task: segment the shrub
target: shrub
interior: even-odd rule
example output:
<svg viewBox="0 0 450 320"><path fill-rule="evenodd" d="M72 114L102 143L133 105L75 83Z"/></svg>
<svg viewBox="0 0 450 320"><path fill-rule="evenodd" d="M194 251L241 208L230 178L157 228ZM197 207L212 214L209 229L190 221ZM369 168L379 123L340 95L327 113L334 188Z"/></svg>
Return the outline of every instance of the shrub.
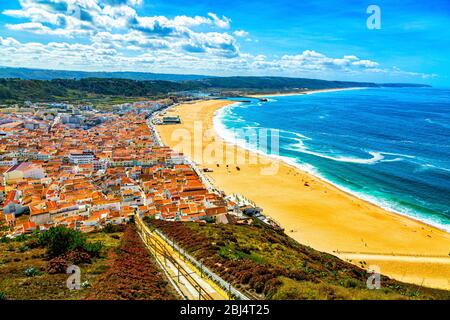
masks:
<svg viewBox="0 0 450 320"><path fill-rule="evenodd" d="M42 274L42 272L36 268L34 267L31 267L27 268L24 272L26 276L31 277L37 276Z"/></svg>
<svg viewBox="0 0 450 320"><path fill-rule="evenodd" d="M73 264L86 264L91 263L91 255L88 253L84 251L80 250L74 250L64 255L65 260Z"/></svg>
<svg viewBox="0 0 450 320"><path fill-rule="evenodd" d="M56 257L49 261L47 268L47 271L49 274L66 273L67 267L68 269L69 264L64 257Z"/></svg>
<svg viewBox="0 0 450 320"><path fill-rule="evenodd" d="M78 247L81 247L85 244L86 240L85 236L77 231L60 226L56 227L52 227L48 230L38 236L39 245L47 248L47 254L51 257L55 257L63 254Z"/></svg>
<svg viewBox="0 0 450 320"><path fill-rule="evenodd" d="M40 234L38 239L39 245L47 248L47 255L50 257L56 257L77 249L83 250L89 254L93 257L99 256L102 245L100 242L90 243L87 242L85 235L75 230L70 229L60 226L56 227L52 227L44 233Z"/></svg>
<svg viewBox="0 0 450 320"><path fill-rule="evenodd" d="M103 228L103 232L107 233L111 233L122 232L124 231L124 226L120 225L114 225L110 223Z"/></svg>
<svg viewBox="0 0 450 320"><path fill-rule="evenodd" d="M35 248L39 247L39 243L38 238L34 238L27 241L25 245L31 249L35 249Z"/></svg>
<svg viewBox="0 0 450 320"><path fill-rule="evenodd" d="M26 245L22 245L18 248L19 252L20 252L22 253L27 251L31 249Z"/></svg>
<svg viewBox="0 0 450 320"><path fill-rule="evenodd" d="M71 251L63 255L54 258L50 260L47 266L47 272L50 274L65 273L69 265L76 264L74 265L82 264L86 264L91 263L91 258L90 254L83 250L77 249L78 250Z"/></svg>
<svg viewBox="0 0 450 320"><path fill-rule="evenodd" d="M0 238L0 243L9 243L10 241L10 239L8 237L4 236Z"/></svg>
<svg viewBox="0 0 450 320"><path fill-rule="evenodd" d="M22 242L28 240L29 238L29 236L25 234L21 234L23 235L20 235L13 239L18 242Z"/></svg>
<svg viewBox="0 0 450 320"><path fill-rule="evenodd" d="M267 281L264 287L264 292L263 292L267 299L268 298L269 298L275 294L278 288L282 285L282 281L277 278L271 278L271 279Z"/></svg>
<svg viewBox="0 0 450 320"><path fill-rule="evenodd" d="M0 292L0 301L3 300L7 300L7 297L5 293L1 291Z"/></svg>
<svg viewBox="0 0 450 320"><path fill-rule="evenodd" d="M100 256L101 250L103 246L101 242L94 242L92 243L87 243L82 247L91 257L95 258Z"/></svg>
<svg viewBox="0 0 450 320"><path fill-rule="evenodd" d="M350 278L349 279L345 279L342 284L344 287L349 288L357 288L359 286L359 282L357 280Z"/></svg>

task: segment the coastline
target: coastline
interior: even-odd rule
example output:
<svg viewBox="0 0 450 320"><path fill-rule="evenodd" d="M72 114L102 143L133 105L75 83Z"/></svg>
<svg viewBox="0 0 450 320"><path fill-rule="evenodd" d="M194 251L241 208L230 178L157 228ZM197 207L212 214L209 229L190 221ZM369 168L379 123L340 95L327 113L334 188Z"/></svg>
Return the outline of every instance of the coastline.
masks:
<svg viewBox="0 0 450 320"><path fill-rule="evenodd" d="M371 87L350 87L348 88L334 88L326 89L310 90L295 92L278 93L264 94L248 95L248 97L258 98L269 97L276 97L293 96L307 94L311 94L329 92L345 91L352 90L356 90L367 89Z"/></svg>
<svg viewBox="0 0 450 320"><path fill-rule="evenodd" d="M224 132L228 133L228 129L224 128L221 123L222 111L228 107L233 107L235 103L216 110L213 120L213 126L219 137L227 143L234 144L239 148L245 149L249 152L258 154L275 160L282 161L287 165L297 170L299 170L309 174L329 184L350 196L355 197L391 213L402 216L415 221L422 223L426 226L436 228L447 233L450 233L450 229L446 228L432 220L425 217L413 217L410 212L402 211L397 208L393 205L389 203L384 203L373 196L357 192L347 188L332 181L323 176L314 169L316 168L299 164L293 159L288 157L277 155L266 154L256 149L250 147L245 143L239 143L233 139L228 139L224 137ZM312 91L308 94L323 92L342 91L339 89L333 90L316 91ZM344 89L347 90L355 90L360 88L353 88L351 89Z"/></svg>
<svg viewBox="0 0 450 320"><path fill-rule="evenodd" d="M282 161L257 154L262 163L278 162L279 172L272 176L260 176L261 164L240 164L240 170L223 165L217 167L210 164L203 166L211 168L215 171L208 174L214 184L228 194L239 193L254 201L264 209L264 213L275 219L285 228L288 235L300 242L319 250L331 253L356 264L360 261L380 266L382 273L402 281L411 282L441 288L450 288L448 281L450 277L450 259L448 255L450 246L450 234L416 220L388 211L344 191L322 179ZM218 110L235 102L215 100L177 106L167 112L179 115L183 121L181 125L157 126L158 131L164 143L177 149L177 143L171 137L174 130L181 127L192 133L194 121L202 121L204 129L210 129L208 136L201 137L206 148L207 140L218 142L222 140L214 128L213 119ZM234 148L232 152L242 152L248 157L255 153L226 143ZM437 261L431 257L438 256L443 259Z"/></svg>

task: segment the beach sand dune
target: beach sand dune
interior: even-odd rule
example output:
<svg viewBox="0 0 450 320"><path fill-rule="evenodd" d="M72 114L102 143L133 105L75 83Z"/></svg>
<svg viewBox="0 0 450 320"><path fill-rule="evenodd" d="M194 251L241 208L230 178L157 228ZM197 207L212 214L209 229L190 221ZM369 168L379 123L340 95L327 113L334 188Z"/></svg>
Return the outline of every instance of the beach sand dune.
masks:
<svg viewBox="0 0 450 320"><path fill-rule="evenodd" d="M245 196L264 209L264 213L273 218L283 226L287 234L301 243L322 251L328 252L359 265L361 260L368 265L378 265L382 273L396 279L434 287L450 289L450 234L422 223L385 210L346 193L314 176L282 162L249 152L226 143L220 148L222 141L213 128L213 117L217 110L231 102L214 100L180 105L168 111L167 115L175 114L180 116L183 124L156 126L164 143L178 151L183 152L202 167L208 167L214 171L207 174L216 186L228 194L237 193ZM244 163L233 163L230 159L236 159L237 155L245 159ZM269 168L276 168L276 174L261 174ZM423 257L420 259L397 258L402 255ZM184 138L190 140L190 146L179 142ZM358 256L338 252L365 253ZM198 135L199 127L207 131ZM250 159L254 161L256 157L257 164L249 164ZM193 140L197 140L196 147Z"/></svg>

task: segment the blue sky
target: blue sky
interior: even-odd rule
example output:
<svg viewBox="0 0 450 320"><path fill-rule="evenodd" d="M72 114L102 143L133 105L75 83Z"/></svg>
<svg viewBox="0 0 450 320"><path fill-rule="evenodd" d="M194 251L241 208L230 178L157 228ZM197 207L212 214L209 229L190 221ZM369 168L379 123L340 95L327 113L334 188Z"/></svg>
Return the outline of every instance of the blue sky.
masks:
<svg viewBox="0 0 450 320"><path fill-rule="evenodd" d="M384 82L413 82L428 83L439 86L450 86L450 0L408 1L312 1L274 0L270 1L170 0L12 0L0 2L0 65L73 70L134 71L226 75L269 75ZM381 9L381 29L371 30L366 27L367 7L373 3Z"/></svg>

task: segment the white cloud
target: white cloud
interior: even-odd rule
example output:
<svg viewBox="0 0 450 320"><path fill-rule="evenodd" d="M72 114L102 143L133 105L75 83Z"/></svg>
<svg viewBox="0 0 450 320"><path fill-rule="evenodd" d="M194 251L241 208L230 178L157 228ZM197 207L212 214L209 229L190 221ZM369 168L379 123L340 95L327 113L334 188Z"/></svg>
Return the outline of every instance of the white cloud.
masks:
<svg viewBox="0 0 450 320"><path fill-rule="evenodd" d="M117 0L20 0L22 10L7 10L2 13L13 17L28 18L29 22L6 25L9 30L24 31L40 35L53 35L71 38L86 37L95 43L100 39L117 48L130 48L136 52L140 46L143 50L165 47L169 47L173 50L202 53L203 52L213 53L223 57L232 57L238 54L239 50L238 45L233 36L226 33L214 32L198 32L193 29L202 25L207 25L213 28L225 29L230 27L231 19L224 16L220 19L215 13L208 13L207 17L197 16L191 17L183 15L170 19L164 16L139 16L133 6L140 5L143 1Z"/></svg>
<svg viewBox="0 0 450 320"><path fill-rule="evenodd" d="M234 35L238 37L246 37L250 34L249 33L243 30L237 30L233 32Z"/></svg>
<svg viewBox="0 0 450 320"><path fill-rule="evenodd" d="M301 54L293 55L284 55L279 61L279 66L291 66L299 69L310 70L320 70L324 71L329 70L354 71L355 67L366 68L372 68L378 66L378 63L370 60L361 60L353 55L346 55L341 58L333 58L312 50L304 50Z"/></svg>
<svg viewBox="0 0 450 320"><path fill-rule="evenodd" d="M118 49L129 47L134 51L139 50L154 49L154 50L166 48L170 47L170 42L164 39L154 39L143 36L141 32L135 31L131 31L130 33L124 34L113 34L109 32L100 32L93 36L92 39L94 43L106 45L110 45Z"/></svg>
<svg viewBox="0 0 450 320"><path fill-rule="evenodd" d="M2 14L29 21L14 24L10 23L5 26L11 30L28 32L38 35L49 35L70 38L70 43L65 41L45 43L44 37L38 42L19 42L12 38L0 38L0 64L14 66L87 70L119 70L187 73L224 74L247 74L322 77L333 76L394 73L398 75L421 77L427 75L380 67L378 62L360 58L351 54L340 57L331 57L313 50L305 50L297 54L269 57L259 54L252 55L241 51L237 39L244 41L258 41L250 39L247 31L239 29L231 33L222 31L231 27L231 19L211 12L204 16L190 16L182 15L171 18L163 16L140 16L135 9L144 2L140 0L20 0L21 10L5 10Z"/></svg>
<svg viewBox="0 0 450 320"><path fill-rule="evenodd" d="M183 16L177 16L173 19L173 23L176 25L180 26L191 27L198 26L204 24L211 25L212 21L209 19L205 17L197 16L193 17Z"/></svg>
<svg viewBox="0 0 450 320"><path fill-rule="evenodd" d="M8 38L4 38L0 37L0 44L5 48L12 48L16 47L20 45L20 42L19 42L13 38L9 37ZM2 49L1 47L0 49Z"/></svg>
<svg viewBox="0 0 450 320"><path fill-rule="evenodd" d="M30 32L41 35L54 35L59 36L72 37L75 35L79 36L84 35L89 35L89 32L85 30L75 30L69 31L65 29L52 29L38 22L26 22L28 23L14 24L6 24L5 27L10 30L21 31L25 31Z"/></svg>
<svg viewBox="0 0 450 320"><path fill-rule="evenodd" d="M136 7L137 6L139 6L143 4L143 0L102 0L101 2L105 4L112 5L120 5L125 4Z"/></svg>
<svg viewBox="0 0 450 320"><path fill-rule="evenodd" d="M359 58L357 56L353 55L346 55L345 54L344 59L351 60L359 60Z"/></svg>
<svg viewBox="0 0 450 320"><path fill-rule="evenodd" d="M220 27L218 28L226 29L230 28L231 19L228 18L224 16L221 17L223 18L219 18L215 13L211 13L211 12L207 14L212 18L216 26Z"/></svg>
<svg viewBox="0 0 450 320"><path fill-rule="evenodd" d="M361 66L368 68L374 68L379 66L380 65L376 62L368 60L360 60L352 62L352 65Z"/></svg>
<svg viewBox="0 0 450 320"><path fill-rule="evenodd" d="M294 76L326 78L344 74L352 75L357 74L392 74L408 77L427 77L428 75L416 73L408 73L397 69L365 68L365 63L356 66L351 63L343 63L343 61L355 61L350 58L332 58L311 50L307 50L297 55L286 55L280 58L269 58L264 55L254 55L238 52L228 55L224 55L223 47L230 46L231 36L224 36L220 33L206 34L204 38L189 42L175 44L161 39L153 39L141 38L140 32L134 31L124 35L117 35L106 32L98 33L93 44L71 44L64 42L51 42L47 44L32 42L22 43L12 38L0 38L0 65L46 68L67 69L72 70L140 71L188 73L218 74L267 75ZM190 44L193 48L180 50L179 46L186 46Z"/></svg>

